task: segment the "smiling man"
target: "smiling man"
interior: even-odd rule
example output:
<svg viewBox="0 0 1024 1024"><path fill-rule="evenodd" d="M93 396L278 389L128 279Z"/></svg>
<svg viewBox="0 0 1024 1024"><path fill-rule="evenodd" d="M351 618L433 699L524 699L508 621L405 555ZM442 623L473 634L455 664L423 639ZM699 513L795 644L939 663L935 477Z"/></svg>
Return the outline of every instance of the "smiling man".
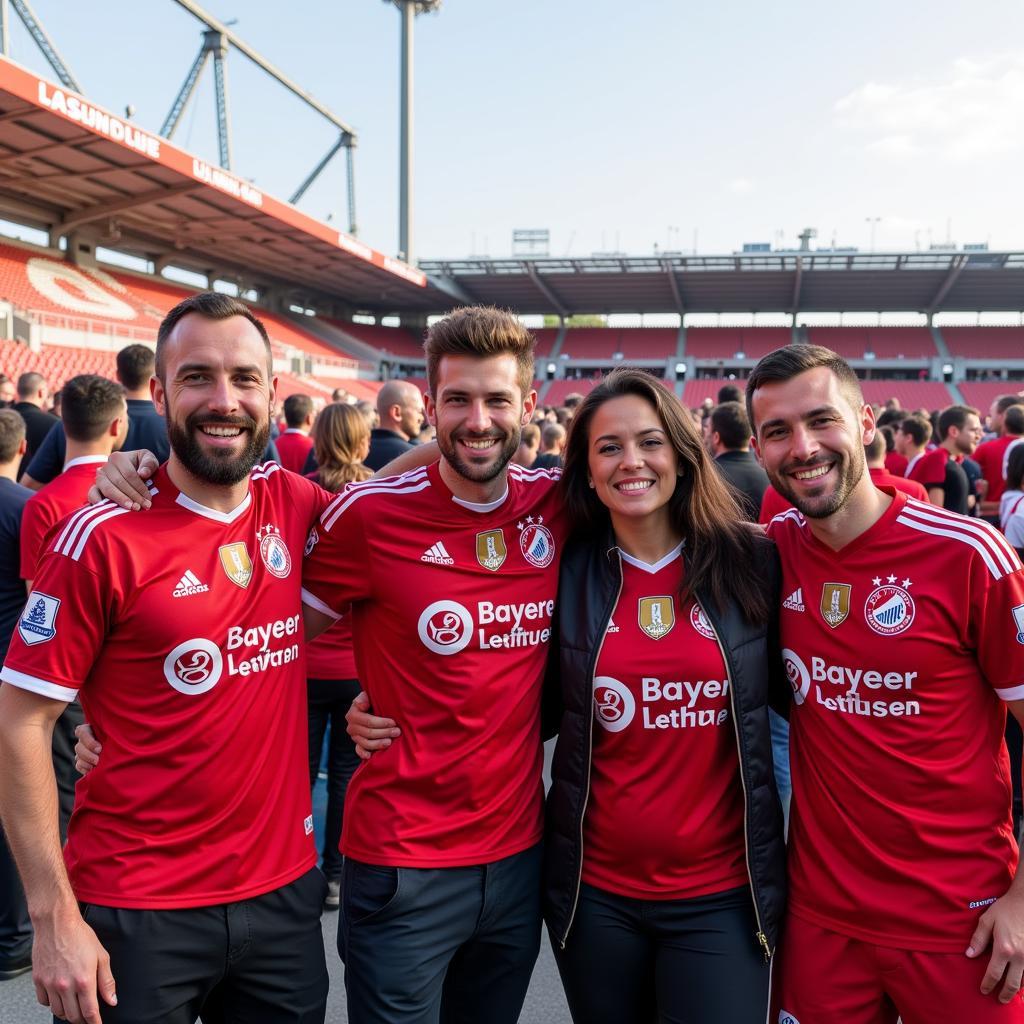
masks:
<svg viewBox="0 0 1024 1024"><path fill-rule="evenodd" d="M33 967L37 996L60 1019L91 1024L106 1022L181 1024L243 1020L250 1024L318 1024L324 1020L327 980L319 918L326 885L316 865L308 781L305 666L301 638L300 564L309 528L331 496L274 464L256 465L267 443L275 383L267 331L247 307L223 295L202 292L169 312L159 330L152 398L167 421L172 455L150 481L146 513L104 502L79 509L51 532L0 677L0 813L25 886L35 933ZM55 719L77 695L104 749L101 763L77 789L76 806L62 858L49 742Z"/></svg>
<svg viewBox="0 0 1024 1024"><path fill-rule="evenodd" d="M748 380L747 400L759 455L773 486L796 507L775 517L767 529L779 548L783 571L781 639L794 697L791 739L793 798L789 851L790 903L781 949L780 1020L815 1024L925 1024L950 1020L1006 1024L1024 1020L1024 1004L1018 994L1024 962L1024 888L1010 814L1010 766L1002 736L1007 710L1024 719L1024 571L1015 552L995 529L873 484L865 469L864 445L874 436L874 418L851 368L834 351L796 344L762 358Z"/></svg>
<svg viewBox="0 0 1024 1024"><path fill-rule="evenodd" d="M429 1024L440 1020L478 1024L513 1024L519 1015L540 942L540 847L542 812L540 701L564 528L554 472L509 465L534 408L532 337L512 314L489 308L465 308L434 324L427 333L428 418L436 428L441 460L399 476L356 483L329 506L317 525L304 571L304 601L327 623L351 604L358 673L377 713L402 722L402 741L362 766L348 789L341 847L345 856L338 947L345 964L349 1019L355 1024Z"/></svg>

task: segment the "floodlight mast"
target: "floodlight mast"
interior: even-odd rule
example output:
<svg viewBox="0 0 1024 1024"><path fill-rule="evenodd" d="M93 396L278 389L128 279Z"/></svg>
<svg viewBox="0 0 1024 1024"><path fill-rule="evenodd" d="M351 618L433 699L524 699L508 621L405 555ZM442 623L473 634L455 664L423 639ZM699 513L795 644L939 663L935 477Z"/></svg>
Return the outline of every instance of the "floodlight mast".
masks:
<svg viewBox="0 0 1024 1024"><path fill-rule="evenodd" d="M417 14L440 10L442 0L384 0L398 8L401 18L400 120L399 240L398 257L411 265L414 261L413 220L413 186L412 179L413 145L412 129L413 115L413 51L414 19Z"/></svg>

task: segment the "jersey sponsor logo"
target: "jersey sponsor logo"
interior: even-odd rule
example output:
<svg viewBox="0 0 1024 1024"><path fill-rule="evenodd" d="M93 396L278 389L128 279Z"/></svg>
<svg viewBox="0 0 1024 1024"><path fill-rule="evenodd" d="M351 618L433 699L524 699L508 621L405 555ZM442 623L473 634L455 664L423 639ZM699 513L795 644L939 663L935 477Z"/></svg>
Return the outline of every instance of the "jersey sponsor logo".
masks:
<svg viewBox="0 0 1024 1024"><path fill-rule="evenodd" d="M991 897L979 900L973 900L968 903L968 909L972 910L979 909L986 907L996 902L998 898L996 897Z"/></svg>
<svg viewBox="0 0 1024 1024"><path fill-rule="evenodd" d="M312 834L314 830L314 823L312 814L304 818L303 823L304 834L308 836Z"/></svg>
<svg viewBox="0 0 1024 1024"><path fill-rule="evenodd" d="M779 1012L777 1024L800 1024L799 1020L790 1012L782 1008Z"/></svg>
<svg viewBox="0 0 1024 1024"><path fill-rule="evenodd" d="M650 637L655 640L659 640L670 632L675 624L674 603L672 597L664 596L640 598L638 604L638 622L642 630Z"/></svg>
<svg viewBox="0 0 1024 1024"><path fill-rule="evenodd" d="M468 645L472 636L473 626L472 616L465 607L455 601L441 600L431 604L421 613L418 623L418 632L422 643L433 653L446 656L457 654Z"/></svg>
<svg viewBox="0 0 1024 1024"><path fill-rule="evenodd" d="M790 649L784 648L782 654L785 669L793 694L794 702L798 705L803 704L810 687L810 674L806 665L800 656Z"/></svg>
<svg viewBox="0 0 1024 1024"><path fill-rule="evenodd" d="M278 528L271 524L265 524L257 533L261 558L268 571L273 575L279 578L286 578L290 573L292 567L291 556Z"/></svg>
<svg viewBox="0 0 1024 1024"><path fill-rule="evenodd" d="M55 621L61 603L60 599L34 590L30 595L18 624L19 634L26 645L33 645L50 641L56 634Z"/></svg>
<svg viewBox="0 0 1024 1024"><path fill-rule="evenodd" d="M545 568L552 562L555 552L555 542L553 536L547 527L543 526L543 516L528 516L525 521L518 523L520 547L526 561L538 568Z"/></svg>
<svg viewBox="0 0 1024 1024"><path fill-rule="evenodd" d="M497 571L505 562L507 555L507 550L502 529L483 532L476 535L476 552L478 563L483 567L491 571Z"/></svg>
<svg viewBox="0 0 1024 1024"><path fill-rule="evenodd" d="M191 596L209 591L209 586L202 583L196 575L190 570L186 571L176 585L172 593L172 598L178 598Z"/></svg>
<svg viewBox="0 0 1024 1024"><path fill-rule="evenodd" d="M594 678L594 712L597 720L605 730L613 733L622 731L629 725L635 715L636 705L635 699L627 686L614 678L606 676L600 676Z"/></svg>
<svg viewBox="0 0 1024 1024"><path fill-rule="evenodd" d="M442 541L438 541L422 553L420 560L427 563L442 565L454 565L454 560L447 551Z"/></svg>
<svg viewBox="0 0 1024 1024"><path fill-rule="evenodd" d="M244 589L248 586L252 577L253 569L252 562L244 542L237 542L219 547L219 555L220 563L229 580Z"/></svg>
<svg viewBox="0 0 1024 1024"><path fill-rule="evenodd" d="M805 613L805 606L802 592L802 588L797 588L794 592L787 597L783 603L783 608L797 612Z"/></svg>
<svg viewBox="0 0 1024 1024"><path fill-rule="evenodd" d="M319 541L319 534L315 527L310 530L304 549L304 557L309 557Z"/></svg>
<svg viewBox="0 0 1024 1024"><path fill-rule="evenodd" d="M1013 618L1017 629L1016 638L1018 643L1024 644L1024 604L1013 607L1012 612Z"/></svg>
<svg viewBox="0 0 1024 1024"><path fill-rule="evenodd" d="M852 588L850 584L825 583L823 587L820 604L820 610L823 618L830 627L834 629L843 623L849 615L851 592Z"/></svg>
<svg viewBox="0 0 1024 1024"><path fill-rule="evenodd" d="M692 608L690 614L690 622L693 627L699 634L708 639L715 639L715 634L712 626L706 615L701 607L695 603Z"/></svg>
<svg viewBox="0 0 1024 1024"><path fill-rule="evenodd" d="M199 695L207 692L219 683L223 668L223 659L219 646L206 638L193 638L178 645L166 656L163 666L166 680L177 691L187 696Z"/></svg>
<svg viewBox="0 0 1024 1024"><path fill-rule="evenodd" d="M902 580L902 586L896 585L896 577L890 575L884 585L880 577L875 577L872 582L875 588L869 595L865 603L864 610L865 618L870 628L879 635L897 635L906 631L912 623L915 615L915 605L907 589L912 585L909 579Z"/></svg>

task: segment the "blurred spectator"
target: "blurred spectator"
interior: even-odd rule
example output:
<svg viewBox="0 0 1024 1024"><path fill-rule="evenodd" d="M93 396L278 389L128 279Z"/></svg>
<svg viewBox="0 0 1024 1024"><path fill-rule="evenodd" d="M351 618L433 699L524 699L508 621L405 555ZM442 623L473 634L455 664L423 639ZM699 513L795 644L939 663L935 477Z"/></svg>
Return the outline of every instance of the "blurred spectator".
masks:
<svg viewBox="0 0 1024 1024"><path fill-rule="evenodd" d="M871 443L865 446L866 463L872 480L877 487L891 487L921 501L928 501L928 493L920 483L890 473L885 467L886 441L882 430L877 430Z"/></svg>
<svg viewBox="0 0 1024 1024"><path fill-rule="evenodd" d="M0 662L5 657L11 634L25 605L27 592L20 574L20 527L24 507L33 492L16 484L18 466L26 448L24 419L11 409L0 409ZM0 830L0 980L12 978L31 969L32 930L24 892L12 857Z"/></svg>
<svg viewBox="0 0 1024 1024"><path fill-rule="evenodd" d="M371 431L379 426L380 420L375 404L366 399L361 399L355 403L356 409L364 416Z"/></svg>
<svg viewBox="0 0 1024 1024"><path fill-rule="evenodd" d="M284 400L283 407L286 428L275 442L282 467L296 473L302 472L308 455L313 449L314 443L310 435L316 415L312 398L305 394L291 394Z"/></svg>
<svg viewBox="0 0 1024 1024"><path fill-rule="evenodd" d="M752 522L757 521L768 482L766 474L749 448L751 432L745 406L739 401L728 400L715 407L708 418L708 446L714 458L716 467L733 489L745 517Z"/></svg>
<svg viewBox="0 0 1024 1024"><path fill-rule="evenodd" d="M53 427L59 422L57 417L46 411L49 393L45 378L37 372L25 372L17 380L17 401L12 407L25 420L27 450L22 459L20 473L25 471L29 462Z"/></svg>
<svg viewBox="0 0 1024 1024"><path fill-rule="evenodd" d="M737 385L733 384L725 384L718 391L716 404L721 405L725 403L741 403L744 399L743 393Z"/></svg>
<svg viewBox="0 0 1024 1024"><path fill-rule="evenodd" d="M322 867L329 886L324 907L335 910L340 904L340 882L343 859L339 849L343 820L344 801L349 782L360 761L346 730L345 714L361 687L357 678L350 615L346 615L307 646L307 677L310 786L315 785L322 756L325 734L329 731L327 758L327 796ZM313 426L313 439L319 468L310 478L328 490L336 493L349 484L368 478L372 473L363 463L370 448L370 428L364 415L355 406L334 402L321 411Z"/></svg>
<svg viewBox="0 0 1024 1024"><path fill-rule="evenodd" d="M52 402L50 412L59 418L62 416L62 405L63 393L62 389L58 389L53 393L51 401Z"/></svg>
<svg viewBox="0 0 1024 1024"><path fill-rule="evenodd" d="M517 453L512 460L525 468L530 468L534 465L541 443L541 428L536 424L531 422L522 428L520 443Z"/></svg>
<svg viewBox="0 0 1024 1024"><path fill-rule="evenodd" d="M124 447L128 450L149 449L161 463L169 457L170 450L164 418L156 410L150 396L149 383L155 372L155 354L147 345L133 344L119 350L116 359L116 377L124 389L127 402L129 428ZM35 490L57 477L63 469L66 459L66 436L63 427L57 427L49 433L21 479L22 484Z"/></svg>
<svg viewBox="0 0 1024 1024"><path fill-rule="evenodd" d="M8 408L12 406L16 400L16 389L12 381L5 375L0 374L0 407L4 408Z"/></svg>
<svg viewBox="0 0 1024 1024"><path fill-rule="evenodd" d="M565 427L559 423L547 424L541 429L541 438L539 451L533 463L533 468L543 469L560 468L562 464L562 452L565 444L567 433Z"/></svg>
<svg viewBox="0 0 1024 1024"><path fill-rule="evenodd" d="M377 409L380 425L371 432L370 451L364 463L372 470L378 470L411 447L413 439L418 439L420 429L425 417L421 393L412 383L400 380L391 380L384 384L377 396Z"/></svg>
<svg viewBox="0 0 1024 1024"><path fill-rule="evenodd" d="M941 451L945 454L944 474L940 482L921 481L928 487L930 500L935 504L963 515L969 514L971 507L971 495L968 477L961 463L976 450L983 434L978 411L970 407L954 405L942 411L938 420L938 433Z"/></svg>

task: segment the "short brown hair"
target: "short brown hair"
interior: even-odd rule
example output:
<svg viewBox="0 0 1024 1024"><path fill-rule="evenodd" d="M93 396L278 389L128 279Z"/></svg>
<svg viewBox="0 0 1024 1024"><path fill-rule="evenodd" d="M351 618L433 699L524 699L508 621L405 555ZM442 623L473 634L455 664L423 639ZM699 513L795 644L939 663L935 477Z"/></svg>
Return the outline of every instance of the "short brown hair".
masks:
<svg viewBox="0 0 1024 1024"><path fill-rule="evenodd" d="M515 357L518 369L518 382L524 399L531 391L534 378L534 355L535 339L512 312L488 306L473 306L457 309L428 328L424 348L427 358L427 375L430 394L436 399L437 381L440 362L444 355L467 355L482 359L502 355L511 355Z"/></svg>
<svg viewBox="0 0 1024 1024"><path fill-rule="evenodd" d="M95 441L102 437L110 425L126 408L123 385L98 375L84 374L75 377L66 382L63 389L62 408L62 422L68 440L85 443Z"/></svg>
<svg viewBox="0 0 1024 1024"><path fill-rule="evenodd" d="M10 463L17 455L21 441L26 438L26 426L25 421L20 414L12 409L0 409L0 463Z"/></svg>
<svg viewBox="0 0 1024 1024"><path fill-rule="evenodd" d="M147 384L154 373L155 365L155 358L153 350L143 344L131 344L118 351L116 358L116 372L118 380L130 391L137 391Z"/></svg>
<svg viewBox="0 0 1024 1024"><path fill-rule="evenodd" d="M899 430L913 440L916 447L920 447L927 444L932 436L932 423L920 416L914 415L905 418L898 426Z"/></svg>
<svg viewBox="0 0 1024 1024"><path fill-rule="evenodd" d="M234 298L219 292L208 291L195 294L184 300L168 312L158 329L155 359L155 374L163 382L165 378L164 349L170 335L180 320L192 312L212 320L219 321L235 316L242 316L255 326L265 345L270 376L273 377L273 357L268 333L263 323L248 306Z"/></svg>
<svg viewBox="0 0 1024 1024"><path fill-rule="evenodd" d="M753 565L754 535L729 489L713 463L688 412L658 380L642 369L620 368L613 371L585 397L575 414L563 454L562 488L570 518L577 535L593 540L610 527L610 514L589 484L589 429L595 413L608 400L634 394L653 406L678 459L680 475L669 503L669 515L674 528L686 539L685 595L705 590L720 611L730 599L736 602L752 622L764 623L770 613L764 581L736 568Z"/></svg>
<svg viewBox="0 0 1024 1024"><path fill-rule="evenodd" d="M753 433L757 435L757 425L753 415L752 401L754 392L765 384L785 382L809 370L825 367L838 379L841 389L855 412L859 411L864 403L860 382L851 366L835 352L822 346L797 344L784 346L763 357L756 365L747 381L746 390L746 409Z"/></svg>
<svg viewBox="0 0 1024 1024"><path fill-rule="evenodd" d="M1019 405L1024 405L1024 396L1017 394L1005 394L997 397L995 404L997 414L1006 412L1009 408Z"/></svg>
<svg viewBox="0 0 1024 1024"><path fill-rule="evenodd" d="M955 428L962 431L965 426L968 416L973 415L980 418L979 410L973 407L961 405L953 405L943 409L938 418L938 433L940 440L945 440L948 436L950 429Z"/></svg>

